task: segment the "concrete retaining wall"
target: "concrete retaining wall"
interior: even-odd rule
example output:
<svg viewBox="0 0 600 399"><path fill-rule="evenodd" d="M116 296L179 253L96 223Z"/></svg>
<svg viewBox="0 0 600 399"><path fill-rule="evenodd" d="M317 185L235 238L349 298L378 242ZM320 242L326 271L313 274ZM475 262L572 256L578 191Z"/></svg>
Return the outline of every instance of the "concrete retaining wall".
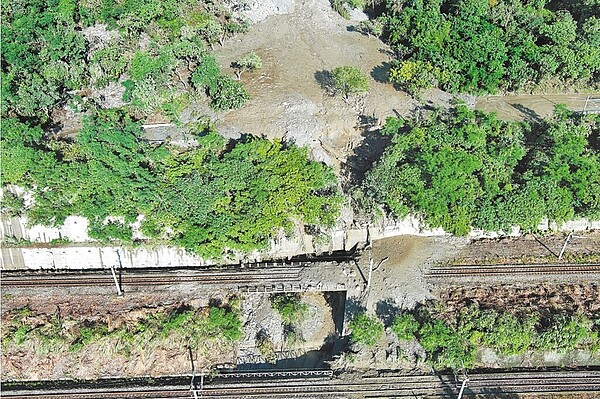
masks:
<svg viewBox="0 0 600 399"><path fill-rule="evenodd" d="M61 228L49 228L41 226L27 226L26 218L12 218L2 221L0 232L3 242L7 237L38 243L24 246L3 246L0 258L0 268L5 269L73 269L106 268L113 266L132 268L179 266L203 266L213 263L196 256L188 254L182 249L161 246L128 248L109 246L101 247L91 242L87 234L87 220L80 217L69 217ZM259 261L267 259L286 258L301 254L329 252L352 249L356 244L363 245L368 239L373 240L402 235L442 236L446 233L441 229L425 230L417 218L408 217L399 222L388 223L361 229L333 230L328 237L317 238L299 231L295 237L289 238L282 235L271 242L270 249L262 253L256 252L233 260L232 263L242 260L247 261ZM575 220L564 224L559 229L569 231L580 231L600 228L600 221ZM470 236L475 238L499 236L499 234L473 230ZM56 239L69 239L73 244L57 246L46 245ZM547 220L540 228L557 230L558 226L549 226ZM510 235L519 235L519 231L515 228Z"/></svg>
<svg viewBox="0 0 600 399"><path fill-rule="evenodd" d="M5 270L16 269L101 269L114 267L132 268L181 266L205 266L209 264L198 256L187 254L183 249L163 247L153 248L130 248L87 246L62 246L60 247L38 248L30 247L2 248L0 262L1 268Z"/></svg>

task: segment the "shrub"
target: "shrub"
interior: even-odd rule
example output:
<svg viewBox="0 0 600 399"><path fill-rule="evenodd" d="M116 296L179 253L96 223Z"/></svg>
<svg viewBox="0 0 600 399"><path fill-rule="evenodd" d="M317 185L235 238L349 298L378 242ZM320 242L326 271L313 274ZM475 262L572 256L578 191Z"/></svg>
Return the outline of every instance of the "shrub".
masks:
<svg viewBox="0 0 600 399"><path fill-rule="evenodd" d="M419 341L430 358L430 362L435 365L443 368L462 369L471 367L475 358L475 347L468 341L468 337L464 336L441 320L433 319L423 323L418 333Z"/></svg>
<svg viewBox="0 0 600 399"><path fill-rule="evenodd" d="M256 346L259 351L263 356L268 363L276 363L277 357L275 351L275 347L272 341L266 333L267 332L260 330L256 337Z"/></svg>
<svg viewBox="0 0 600 399"><path fill-rule="evenodd" d="M376 37L380 37L383 33L383 23L378 19L374 20L369 20L361 21L358 26L358 30L362 33L370 36L372 35Z"/></svg>
<svg viewBox="0 0 600 399"><path fill-rule="evenodd" d="M363 313L361 313L349 322L348 326L351 331L351 338L353 342L359 343L370 347L375 346L382 336L384 332L384 327L382 322L374 316L369 316Z"/></svg>
<svg viewBox="0 0 600 399"><path fill-rule="evenodd" d="M292 347L303 344L305 340L302 334L302 332L295 328L296 327L291 325L284 328L284 335L285 343L288 347Z"/></svg>
<svg viewBox="0 0 600 399"><path fill-rule="evenodd" d="M207 91L207 94L217 92L217 83L221 75L221 71L216 59L212 56L204 56L194 71L191 78L192 83L198 91L203 89Z"/></svg>
<svg viewBox="0 0 600 399"><path fill-rule="evenodd" d="M126 224L114 221L110 221L106 223L92 222L89 228L88 233L91 238L106 242L107 241L118 240L124 242L131 242L132 238L132 229Z"/></svg>
<svg viewBox="0 0 600 399"><path fill-rule="evenodd" d="M24 325L20 325L15 331L12 336L12 340L18 345L22 345L27 339L27 336L30 330L29 326Z"/></svg>
<svg viewBox="0 0 600 399"><path fill-rule="evenodd" d="M232 63L232 66L236 71L237 76L240 80L242 72L246 71L253 71L262 68L262 61L260 57L255 53L253 52L243 57Z"/></svg>
<svg viewBox="0 0 600 399"><path fill-rule="evenodd" d="M518 317L509 313L490 309L482 311L477 308L470 308L459 316L460 325L459 332L466 336L471 336L470 341L474 344L480 344L488 347L496 351L501 354L507 355L522 354L531 348L536 339L536 326L538 322L538 317L534 316L526 316Z"/></svg>
<svg viewBox="0 0 600 399"><path fill-rule="evenodd" d="M176 65L176 60L167 47L163 47L161 53L155 56L146 51L139 51L134 54L128 73L135 82L150 78L159 83L165 82L167 75Z"/></svg>
<svg viewBox="0 0 600 399"><path fill-rule="evenodd" d="M333 9L341 16L346 19L349 19L350 17L349 11L356 8L363 9L364 5L363 0L331 0L331 4Z"/></svg>
<svg viewBox="0 0 600 399"><path fill-rule="evenodd" d="M28 319L32 314L28 308L15 312L10 327L3 330L2 340L5 346L10 341L20 346L29 341L38 342L38 352L42 354L67 350L75 352L106 337L115 337L120 348L129 353L136 348L140 349L165 343L169 345L176 344L181 348L195 348L201 343L207 340L213 340L231 342L239 340L242 334L242 323L238 312L226 308L212 307L206 312L199 312L195 309L182 307L169 312L152 313L134 323L124 325L109 331L109 325L103 321L60 319L56 315L46 320L39 316ZM66 325L72 327L67 330Z"/></svg>
<svg viewBox="0 0 600 399"><path fill-rule="evenodd" d="M445 231L458 235L468 234L472 227L490 231L510 231L513 226L520 226L522 230L535 230L544 217L559 223L577 216L596 215L600 207L600 155L591 138L600 125L598 116L577 116L558 107L554 118L533 124L501 121L496 115L473 111L462 103L452 110L433 112L412 120L389 117L381 133L390 136L392 143L368 172L363 183L364 196L357 196L367 208L372 202L381 204L396 217L402 218L410 214L419 215L430 227L442 227Z"/></svg>
<svg viewBox="0 0 600 399"><path fill-rule="evenodd" d="M9 217L16 217L21 215L24 210L24 199L18 196L12 192L5 189L2 194L1 205L1 215Z"/></svg>
<svg viewBox="0 0 600 399"><path fill-rule="evenodd" d="M242 335L242 322L240 316L235 312L223 308L215 307L211 307L208 316L208 329L218 336L222 336L229 341L236 341L240 339Z"/></svg>
<svg viewBox="0 0 600 399"><path fill-rule="evenodd" d="M436 72L437 72L429 63L420 61L406 61L400 62L394 61L390 69L388 78L390 82L397 84L404 90L413 95L418 97L423 89L427 89L437 85Z"/></svg>
<svg viewBox="0 0 600 399"><path fill-rule="evenodd" d="M107 46L95 52L92 56L90 62L89 70L92 84L100 88L105 87L110 81L117 81L122 74L126 71L129 60L126 51L126 46L121 43L109 43Z"/></svg>
<svg viewBox="0 0 600 399"><path fill-rule="evenodd" d="M419 329L419 324L412 314L407 313L396 317L393 322L391 328L398 338L404 340L410 340L415 338L415 334Z"/></svg>
<svg viewBox="0 0 600 399"><path fill-rule="evenodd" d="M107 325L103 323L90 323L79 328L78 337L70 344L69 351L79 351L85 346L95 342L109 335L109 331Z"/></svg>
<svg viewBox="0 0 600 399"><path fill-rule="evenodd" d="M495 350L501 354L509 355L522 354L531 348L536 338L536 333L535 326L537 323L537 318L532 317L520 319L508 313L504 313L497 319L493 328L487 333L483 335L482 340L483 344Z"/></svg>
<svg viewBox="0 0 600 399"><path fill-rule="evenodd" d="M4 183L17 184L31 190L35 202L23 210L32 223L60 226L69 215L85 216L89 221L89 235L97 239L131 242L133 238L130 226L140 214L144 215L142 230L148 237L159 237L208 258L221 258L226 250L249 251L266 247L270 238L282 229L289 231L294 220L301 220L307 225L329 227L335 224L342 201L333 170L323 164L310 161L307 149L263 139L247 138L228 146L225 140L206 124L191 128L205 130L197 139L200 146L184 149L153 144L141 139L142 131L139 122L135 122L122 109L100 111L83 117L83 126L74 140L54 139L50 141L42 137L42 130L30 127L13 119L3 120L1 143L2 149L2 179ZM106 219L122 221L103 224ZM171 229L172 234L165 236L165 228Z"/></svg>
<svg viewBox="0 0 600 399"><path fill-rule="evenodd" d="M241 108L250 98L242 83L234 81L230 76L221 76L217 81L215 91L210 93L211 99L211 107L216 110L224 110Z"/></svg>
<svg viewBox="0 0 600 399"><path fill-rule="evenodd" d="M292 325L303 321L308 311L308 305L302 303L299 295L294 293L290 294L277 294L271 298L273 308L279 313L285 325Z"/></svg>
<svg viewBox="0 0 600 399"><path fill-rule="evenodd" d="M159 335L162 337L166 337L172 332L181 330L189 324L194 322L194 318L199 317L194 310L183 310L177 309L165 316L164 321L161 321L159 328L160 330Z"/></svg>
<svg viewBox="0 0 600 399"><path fill-rule="evenodd" d="M397 82L405 89L413 91L428 85L438 85L441 89L452 92L468 92L472 94L495 93L501 90L517 91L546 83L563 85L572 88L574 84L597 86L600 69L597 47L597 35L592 35L590 27L597 24L597 19L592 17L587 0L561 1L557 3L545 1L534 2L526 1L439 0L429 1L386 2L386 11L380 19L386 22L384 38L392 48L401 64L415 66L429 76L429 66L438 68L435 81L428 76L421 81L422 76L414 75L407 79L400 78Z"/></svg>
<svg viewBox="0 0 600 399"><path fill-rule="evenodd" d="M359 68L351 66L341 66L332 70L331 75L333 87L337 94L341 94L346 101L351 94L366 92L369 90L368 78Z"/></svg>
<svg viewBox="0 0 600 399"><path fill-rule="evenodd" d="M566 352L574 350L580 345L584 343L593 343L598 340L598 334L592 331L593 322L587 318L581 315L577 315L569 316L560 314L553 317L549 322L549 324L539 335L536 345L539 349L553 351Z"/></svg>

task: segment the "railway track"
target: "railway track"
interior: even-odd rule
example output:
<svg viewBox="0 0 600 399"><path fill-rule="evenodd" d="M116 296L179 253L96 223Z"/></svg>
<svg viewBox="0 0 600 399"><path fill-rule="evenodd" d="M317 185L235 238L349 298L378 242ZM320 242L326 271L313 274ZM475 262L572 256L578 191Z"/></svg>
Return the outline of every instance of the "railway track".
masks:
<svg viewBox="0 0 600 399"><path fill-rule="evenodd" d="M212 270L187 272L187 271L155 273L134 272L130 270L117 272L117 280L122 287L141 286L150 286L180 284L229 284L233 285L254 284L262 284L273 281L280 283L295 283L299 281L300 267L271 267L271 268L226 270L218 271ZM61 287L104 286L114 286L115 282L109 271L97 272L61 273L42 274L38 273L9 273L3 272L1 284L3 288Z"/></svg>
<svg viewBox="0 0 600 399"><path fill-rule="evenodd" d="M593 276L600 277L600 263L557 263L555 264L512 264L490 265L461 265L438 267L431 268L425 273L425 277L433 279L456 277L460 278L464 277L511 276L517 275L540 276L577 275Z"/></svg>
<svg viewBox="0 0 600 399"><path fill-rule="evenodd" d="M197 386L192 391L189 386L169 387L136 388L113 390L107 389L94 391L30 392L26 394L4 390L3 397L15 399L33 398L66 399L93 399L150 398L154 399L181 398L309 398L377 398L382 397L409 398L455 398L463 381L451 375L414 375L412 376L378 377L356 377L349 380L314 376L310 378L278 378L248 381L224 380L209 382L201 388ZM464 397L468 398L477 395L502 395L537 394L565 394L600 393L600 371L584 371L562 372L553 371L548 372L482 373L469 375Z"/></svg>

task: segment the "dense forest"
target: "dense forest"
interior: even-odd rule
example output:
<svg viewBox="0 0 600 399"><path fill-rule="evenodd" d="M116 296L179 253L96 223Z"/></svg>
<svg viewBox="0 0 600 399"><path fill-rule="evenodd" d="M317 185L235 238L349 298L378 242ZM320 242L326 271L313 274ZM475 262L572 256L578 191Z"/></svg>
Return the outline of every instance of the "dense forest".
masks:
<svg viewBox="0 0 600 399"><path fill-rule="evenodd" d="M226 251L248 251L266 247L268 240L282 228L289 232L295 221L314 226L331 226L337 217L341 198L337 192L335 176L330 168L308 160L307 150L273 141L251 138L230 144L205 125L188 127L197 134L198 146L187 150L166 145L151 145L143 139L141 123L147 115L161 113L177 123L179 113L193 101L208 102L214 110L224 110L242 107L249 97L242 83L223 73L211 52L212 47L230 37L247 30L249 23L233 15L234 7L223 2L108 0L97 3L74 0L30 0L2 4L2 185L16 184L31 191L33 202L25 203L24 198L6 190L3 199L3 215L26 214L31 222L54 226L61 225L70 214L84 216L90 221L88 234L94 239L131 242L134 236L130 225L143 215L142 231L145 237L177 245L210 258L219 258ZM75 137L57 136L52 132L61 128L60 114L65 111L81 119L83 124ZM110 85L118 93L112 104L102 104L100 91ZM255 55L250 66L239 64L242 69L260 65Z"/></svg>
<svg viewBox="0 0 600 399"><path fill-rule="evenodd" d="M154 112L160 112L176 120L178 113L199 95L207 91L216 109L240 107L249 97L241 84L230 77L222 74L211 59L210 48L228 37L247 30L248 22L238 19L220 2L129 0L120 2L105 0L98 3L74 0L27 0L20 2L5 2L2 7L2 117L17 117L35 124L50 124L52 111L67 104L79 110L96 106L92 91L104 88L112 82L117 82L123 93L121 101L131 114L139 118ZM199 63L211 66L208 88L200 78L189 79ZM190 89L190 79L197 90Z"/></svg>
<svg viewBox="0 0 600 399"><path fill-rule="evenodd" d="M446 231L461 235L468 233L472 227L492 231L510 231L510 226L517 225L526 230L535 230L544 217L559 223L577 217L588 217L595 220L600 216L600 118L596 115L580 116L561 106L556 108L554 118L536 123L503 122L494 115L473 111L462 104L452 109L437 111L416 119L389 118L381 134L391 135L392 142L376 165L367 173L363 187L358 193L359 202L366 208L382 203L397 218L418 213L431 227L443 227Z"/></svg>
<svg viewBox="0 0 600 399"><path fill-rule="evenodd" d="M130 242L146 238L183 247L206 257L217 258L230 251L248 251L264 248L279 231L291 232L295 224L304 224L316 234L336 224L343 201L333 169L309 159L308 150L276 141L247 137L231 143L219 136L210 122L186 126L199 144L191 149L145 141L141 124L148 115L162 114L177 123L180 112L194 102L204 102L217 111L242 107L250 97L239 79L243 72L262 67L260 58L254 52L232 64L239 80L223 73L211 49L247 29L249 24L235 13L236 2L153 1L149 0L27 0L2 4L2 185L17 185L31 192L31 199L4 189L2 213L6 216L27 215L31 223L60 226L70 214L88 218L90 238ZM600 218L600 118L576 115L559 106L553 119L527 124L500 121L494 114L481 114L461 105L449 110L438 110L413 120L391 117L381 132L393 142L367 174L361 187L351 188L360 212L381 209L399 218L416 213L431 227L441 226L450 233L465 235L472 228L507 232L513 225L532 231L544 217L559 222L576 217ZM594 0L562 1L417 0L388 2L382 15L361 25L364 30L387 40L397 57L390 69L390 80L413 94L433 85L452 92L491 93L501 90L527 90L545 85L597 86L600 75L600 21ZM332 75L336 91L344 95L368 90L368 80L356 66L334 68ZM76 135L58 134L65 113L82 121ZM107 103L101 93L108 87L118 95ZM336 1L337 7L356 7L360 1ZM141 236L135 236L131 225L141 219Z"/></svg>
<svg viewBox="0 0 600 399"><path fill-rule="evenodd" d="M14 215L25 212L33 223L48 225L61 225L69 214L84 216L90 220L89 235L100 240L118 239L125 242L132 242L131 224L143 214L142 232L149 238L158 238L211 258L218 258L227 250L249 251L266 247L268 240L283 228L290 232L293 220L316 226L330 226L335 223L341 202L333 170L322 164L309 161L307 149L284 145L280 142L253 138L229 144L214 131L202 132L197 136L198 146L187 149L165 145L152 145L142 140L141 123L132 121L122 110L106 110L85 118L83 127L74 141L46 138L40 128L32 128L13 119L6 120L3 125L2 146L3 151L2 178L4 184L17 184L32 191L34 203L24 207L23 199L5 192L4 211Z"/></svg>
<svg viewBox="0 0 600 399"><path fill-rule="evenodd" d="M384 14L366 26L368 32L382 36L394 51L396 58L390 70L389 80L415 95L425 88L437 87L450 92L468 92L476 95L504 91L527 91L550 88L597 87L600 80L600 8L597 0L556 1L534 0L402 0L387 2Z"/></svg>

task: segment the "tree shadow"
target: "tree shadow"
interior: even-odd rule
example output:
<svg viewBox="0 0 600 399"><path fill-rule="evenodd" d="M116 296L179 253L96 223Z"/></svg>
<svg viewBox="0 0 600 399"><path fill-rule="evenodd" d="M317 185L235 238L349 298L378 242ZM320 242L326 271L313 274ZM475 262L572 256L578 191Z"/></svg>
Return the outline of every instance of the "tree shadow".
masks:
<svg viewBox="0 0 600 399"><path fill-rule="evenodd" d="M386 12L387 2L378 0L379 1L365 1L364 3L363 12L368 16L370 20L372 20L380 16Z"/></svg>
<svg viewBox="0 0 600 399"><path fill-rule="evenodd" d="M324 295L327 302L332 310L332 316L334 323L336 334L340 335L343 333L344 323L344 319L346 303L346 291L338 291L334 292L326 292Z"/></svg>
<svg viewBox="0 0 600 399"><path fill-rule="evenodd" d="M464 391L463 398L480 398L482 397L488 399L517 399L521 397L517 394L505 391L501 388L497 387L485 387L476 389L469 389L468 381Z"/></svg>
<svg viewBox="0 0 600 399"><path fill-rule="evenodd" d="M342 173L347 176L347 180L341 184L346 193L353 188L361 185L364 179L365 174L372 166L375 161L379 160L388 146L391 142L391 137L382 135L377 131L369 130L368 126L374 126L378 121L374 116L360 115L360 124L365 127L361 135L363 138L359 145L353 148L353 152L342 166Z"/></svg>
<svg viewBox="0 0 600 399"><path fill-rule="evenodd" d="M317 81L322 89L330 95L332 95L334 90L333 87L333 82L331 72L327 70L326 70L315 71L314 76Z"/></svg>
<svg viewBox="0 0 600 399"><path fill-rule="evenodd" d="M211 298L209 301L209 306L212 307L220 307L224 304L223 303L222 299L218 298Z"/></svg>
<svg viewBox="0 0 600 399"><path fill-rule="evenodd" d="M345 352L349 345L350 341L350 337L341 335L336 332L327 336L320 350L328 355L328 359L332 359L337 356Z"/></svg>
<svg viewBox="0 0 600 399"><path fill-rule="evenodd" d="M303 348L293 349L288 349L274 352L274 361L270 362L266 361L263 355L248 355L238 360L237 370L258 370L262 369L279 370L304 370L325 369L329 368L328 362L341 354L348 348L349 342L349 337L343 337L336 333L332 333L327 336L319 349L304 350Z"/></svg>
<svg viewBox="0 0 600 399"><path fill-rule="evenodd" d="M514 103L509 105L517 110L524 118L526 121L535 122L540 122L543 120L542 119L536 112L529 108L521 104Z"/></svg>
<svg viewBox="0 0 600 399"><path fill-rule="evenodd" d="M594 134L593 133L589 136L588 137L589 146L595 151L599 151L600 153L600 132Z"/></svg>
<svg viewBox="0 0 600 399"><path fill-rule="evenodd" d="M382 83L387 83L389 82L388 78L390 69L391 69L391 63L389 62L384 62L380 65L374 66L370 73L371 77L377 82Z"/></svg>
<svg viewBox="0 0 600 399"><path fill-rule="evenodd" d="M366 308L360 301L357 297L347 297L345 305L345 313L350 321L352 319L359 314L366 312Z"/></svg>
<svg viewBox="0 0 600 399"><path fill-rule="evenodd" d="M378 301L376 305L376 313L379 318L383 322L385 327L391 326L395 317L401 313L401 310L393 298L387 298L386 299Z"/></svg>

